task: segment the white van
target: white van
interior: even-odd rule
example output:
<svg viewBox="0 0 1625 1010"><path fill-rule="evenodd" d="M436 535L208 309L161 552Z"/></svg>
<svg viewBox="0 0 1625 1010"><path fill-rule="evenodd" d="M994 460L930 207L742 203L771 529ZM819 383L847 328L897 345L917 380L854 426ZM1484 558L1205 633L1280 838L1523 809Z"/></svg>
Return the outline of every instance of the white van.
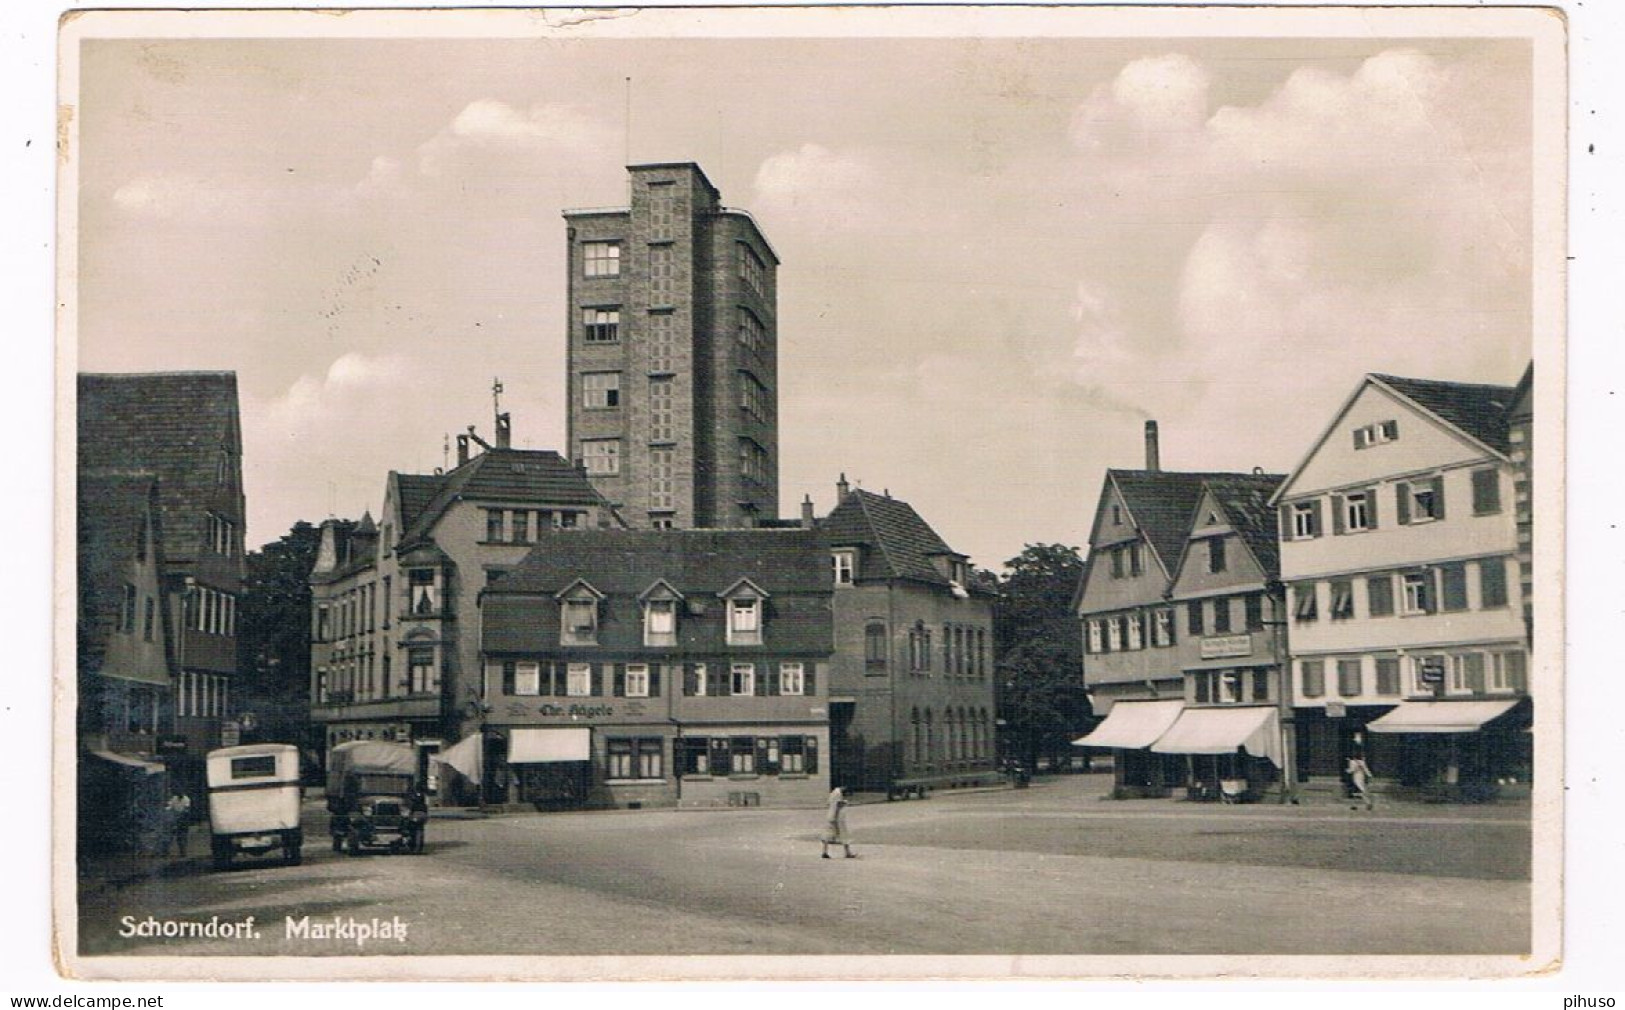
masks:
<svg viewBox="0 0 1625 1010"><path fill-rule="evenodd" d="M299 865L303 840L300 822L301 795L299 750L288 744L254 744L211 751L206 758L213 859L216 870L228 868L236 852L259 856L280 848L287 865Z"/></svg>

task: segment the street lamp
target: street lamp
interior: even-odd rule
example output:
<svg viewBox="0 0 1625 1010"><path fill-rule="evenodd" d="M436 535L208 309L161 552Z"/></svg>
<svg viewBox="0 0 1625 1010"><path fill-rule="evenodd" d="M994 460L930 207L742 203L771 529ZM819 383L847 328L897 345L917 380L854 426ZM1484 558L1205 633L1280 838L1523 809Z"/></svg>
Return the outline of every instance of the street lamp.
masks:
<svg viewBox="0 0 1625 1010"><path fill-rule="evenodd" d="M1282 759L1280 804L1297 803L1296 749L1296 729L1289 687L1291 680L1290 662L1285 650L1285 630L1289 621L1279 618L1261 621L1269 631L1271 654L1277 669L1277 709ZM1272 611L1277 615L1284 615L1286 593L1281 583L1271 583L1268 590Z"/></svg>

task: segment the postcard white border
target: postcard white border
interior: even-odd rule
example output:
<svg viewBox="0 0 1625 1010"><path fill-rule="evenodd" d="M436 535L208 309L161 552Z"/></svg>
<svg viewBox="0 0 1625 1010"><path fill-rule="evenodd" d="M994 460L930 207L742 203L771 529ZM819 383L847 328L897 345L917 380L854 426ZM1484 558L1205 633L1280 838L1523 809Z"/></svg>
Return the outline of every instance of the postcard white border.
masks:
<svg viewBox="0 0 1625 1010"><path fill-rule="evenodd" d="M53 747L53 947L59 971L79 979L224 980L477 980L481 981L995 979L1486 979L1550 973L1562 964L1563 775L1563 714L1564 524L1544 519L1535 526L1536 638L1533 655L1535 759L1542 771L1533 789L1532 942L1529 956L1450 957L1112 956L568 957L85 957L77 954L76 882L74 868L74 522L67 504L74 500L75 289L78 125L78 42L106 38L498 38L756 38L1145 37L1274 38L1314 36L1527 38L1534 48L1533 348L1536 404L1535 507L1542 518L1566 514L1566 289L1567 46L1564 13L1554 8L1065 7L1061 6L660 8L545 8L518 10L71 11L63 16L59 40L57 413L54 743Z"/></svg>

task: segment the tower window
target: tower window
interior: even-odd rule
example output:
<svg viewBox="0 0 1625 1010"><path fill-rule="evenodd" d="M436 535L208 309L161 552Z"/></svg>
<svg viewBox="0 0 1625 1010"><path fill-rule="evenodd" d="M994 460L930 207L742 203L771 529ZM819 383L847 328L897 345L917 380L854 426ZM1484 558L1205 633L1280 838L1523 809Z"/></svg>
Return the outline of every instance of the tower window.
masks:
<svg viewBox="0 0 1625 1010"><path fill-rule="evenodd" d="M583 320L585 331L585 340L590 343L609 343L618 341L619 309L590 309L584 309Z"/></svg>
<svg viewBox="0 0 1625 1010"><path fill-rule="evenodd" d="M758 294L765 294L764 288L765 266L761 258L750 245L742 242L738 244L739 274L745 285Z"/></svg>
<svg viewBox="0 0 1625 1010"><path fill-rule="evenodd" d="M605 409L620 407L620 372L602 372L600 373L587 373L582 376L583 406L589 409Z"/></svg>
<svg viewBox="0 0 1625 1010"><path fill-rule="evenodd" d="M619 474L620 443L618 439L596 439L581 442L583 459L588 473L592 475L605 476Z"/></svg>
<svg viewBox="0 0 1625 1010"><path fill-rule="evenodd" d="M620 260L621 248L619 242L585 242L583 246L584 270L586 277L611 277L620 275Z"/></svg>

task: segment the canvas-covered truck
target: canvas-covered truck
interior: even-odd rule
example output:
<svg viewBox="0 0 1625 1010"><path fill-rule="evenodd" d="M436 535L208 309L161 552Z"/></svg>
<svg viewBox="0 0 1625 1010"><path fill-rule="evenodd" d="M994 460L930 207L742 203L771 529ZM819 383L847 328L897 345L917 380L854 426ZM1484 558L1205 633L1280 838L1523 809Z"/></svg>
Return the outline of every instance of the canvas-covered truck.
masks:
<svg viewBox="0 0 1625 1010"><path fill-rule="evenodd" d="M218 749L208 753L205 759L213 862L215 869L227 869L236 854L261 855L280 849L287 865L299 865L302 855L300 756L297 746L266 743Z"/></svg>
<svg viewBox="0 0 1625 1010"><path fill-rule="evenodd" d="M353 741L337 745L329 752L327 796L333 850L356 855L369 848L386 848L392 851L423 852L428 807L419 774L418 750L408 744L380 741Z"/></svg>

